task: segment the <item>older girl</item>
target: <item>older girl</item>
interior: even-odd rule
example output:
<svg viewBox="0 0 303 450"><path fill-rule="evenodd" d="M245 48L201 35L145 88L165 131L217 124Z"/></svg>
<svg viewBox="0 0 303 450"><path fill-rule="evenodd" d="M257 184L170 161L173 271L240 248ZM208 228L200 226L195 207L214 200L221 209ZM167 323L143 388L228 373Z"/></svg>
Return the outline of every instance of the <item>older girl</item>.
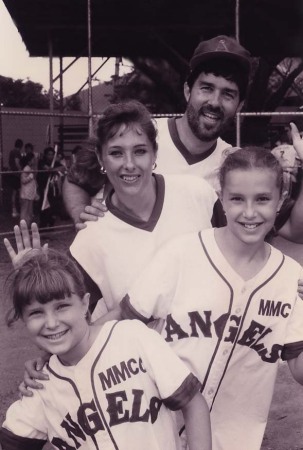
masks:
<svg viewBox="0 0 303 450"><path fill-rule="evenodd" d="M297 285L302 269L299 264L263 240L273 226L282 201L281 197L283 176L280 164L271 153L262 148L248 147L229 154L222 165L220 173L221 198L227 221L226 227L206 230L175 239L162 248L129 290L121 304L123 318L138 318L146 323L152 318L164 319L161 334L199 379L203 387L202 391L210 407L214 450L258 450L261 444L274 387L275 379L280 358L287 360L294 378L303 385L303 302L297 295Z"/></svg>

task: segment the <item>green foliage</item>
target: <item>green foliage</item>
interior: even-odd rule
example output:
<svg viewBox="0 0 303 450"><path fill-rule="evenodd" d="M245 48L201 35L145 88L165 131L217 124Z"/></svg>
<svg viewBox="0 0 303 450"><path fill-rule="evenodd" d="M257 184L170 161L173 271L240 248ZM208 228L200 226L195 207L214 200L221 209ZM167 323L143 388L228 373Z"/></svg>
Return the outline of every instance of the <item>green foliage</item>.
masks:
<svg viewBox="0 0 303 450"><path fill-rule="evenodd" d="M48 109L49 107L49 93L45 90L41 84L33 82L30 80L23 80L19 79L15 80L11 78L0 76L0 101L4 106L9 107L27 108ZM57 110L59 106L59 95L57 91L54 91L54 106Z"/></svg>
<svg viewBox="0 0 303 450"><path fill-rule="evenodd" d="M64 107L65 112L66 111L81 111L81 100L79 95L78 94L74 94L72 95L66 99Z"/></svg>
<svg viewBox="0 0 303 450"><path fill-rule="evenodd" d="M143 58L136 58L136 60L132 60L134 67L133 71L117 79L113 76L114 90L114 94L110 101L116 102L129 99L135 99L140 101L147 106L152 113L174 113L183 112L185 108L185 103L183 93L183 81L175 69L165 60L158 60Z"/></svg>

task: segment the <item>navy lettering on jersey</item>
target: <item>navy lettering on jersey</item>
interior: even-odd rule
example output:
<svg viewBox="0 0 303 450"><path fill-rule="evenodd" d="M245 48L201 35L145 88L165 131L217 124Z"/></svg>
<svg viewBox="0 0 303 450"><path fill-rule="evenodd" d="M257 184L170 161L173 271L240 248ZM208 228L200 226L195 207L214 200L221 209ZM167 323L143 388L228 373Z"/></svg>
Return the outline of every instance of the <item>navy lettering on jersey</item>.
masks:
<svg viewBox="0 0 303 450"><path fill-rule="evenodd" d="M124 410L123 403L127 400L126 391L119 391L112 393L106 394L108 405L107 411L108 411L110 418L109 425L111 426L118 425L125 422L129 422L129 410Z"/></svg>
<svg viewBox="0 0 303 450"><path fill-rule="evenodd" d="M181 325L177 323L170 313L166 318L166 324L165 328L166 334L165 340L168 342L173 342L173 335L178 340L190 337L200 337L198 330L198 328L204 337L212 337L211 328L212 324L211 319L211 311L204 311L204 319L199 311L192 311L187 313L189 320L190 335L182 329Z"/></svg>
<svg viewBox="0 0 303 450"><path fill-rule="evenodd" d="M54 437L51 442L54 446L60 450L75 450L79 447L73 447L69 445L64 441L58 437Z"/></svg>
<svg viewBox="0 0 303 450"><path fill-rule="evenodd" d="M194 337L199 338L203 337L208 338L212 338L212 325L217 337L221 338L224 332L224 342L228 342L234 344L237 339L237 344L248 347L257 352L262 360L269 363L275 363L281 356L282 346L274 343L269 350L265 345L264 340L268 334L272 333L272 329L254 321L250 323L239 338L239 328L241 324L242 316L223 314L212 323L211 320L211 311L204 311L204 319L198 310L187 313L182 320L182 326L169 314L166 318L166 322L164 339L168 342ZM265 314L289 316L288 310L292 305L279 302L267 304L263 302L259 312L261 311ZM186 315L188 320L187 325L185 321Z"/></svg>
<svg viewBox="0 0 303 450"><path fill-rule="evenodd" d="M201 316L198 311L193 311L188 313L190 319L191 335L193 337L198 337L199 335L197 329L197 324L204 337L210 337L212 336L211 331L211 321L210 319L211 315L211 311L204 311L206 321Z"/></svg>
<svg viewBox="0 0 303 450"><path fill-rule="evenodd" d="M166 324L165 328L166 332L166 336L165 340L168 342L172 342L173 340L172 336L175 334L178 340L186 338L190 337L189 336L174 319L173 319L171 314L168 314L166 318Z"/></svg>
<svg viewBox="0 0 303 450"><path fill-rule="evenodd" d="M224 338L224 341L234 343L237 335L239 325L240 325L241 320L241 316L231 315L230 318L230 322L234 322L235 323L234 327L233 325L229 327L228 332L229 330L229 335Z"/></svg>
<svg viewBox="0 0 303 450"><path fill-rule="evenodd" d="M272 300L267 300L261 299L260 302L258 314L264 316L280 316L280 315L284 318L288 318L291 308L291 304L287 303L283 303L280 301L276 302Z"/></svg>
<svg viewBox="0 0 303 450"><path fill-rule="evenodd" d="M149 416L149 410L147 410L142 414L140 410L141 410L142 397L145 391L137 389L133 389L133 394L134 398L133 400L132 411L130 419L130 422L148 422Z"/></svg>
<svg viewBox="0 0 303 450"><path fill-rule="evenodd" d="M131 393L127 394L127 392L123 390L105 394L106 396L107 406L106 410L109 415L109 427L116 426L125 423L146 422L150 421L152 424L157 420L160 409L163 403L160 399L155 396L148 398L142 389L132 389ZM97 410L94 400L80 405L77 414L78 423L72 419L70 413L67 413L60 425L64 429L67 436L74 442L74 446L69 444L59 436L53 437L51 443L61 450L75 450L86 444L87 436L92 437L99 431L105 430L102 420Z"/></svg>
<svg viewBox="0 0 303 450"><path fill-rule="evenodd" d="M82 440L85 441L86 437L84 433L80 427L79 424L73 421L69 413L65 416L65 420L62 421L61 426L61 427L65 429L68 436L74 441L76 448L79 448L81 444L77 441L77 438Z"/></svg>
<svg viewBox="0 0 303 450"><path fill-rule="evenodd" d="M263 342L259 342L267 335L272 332L272 328L267 328L263 325L255 321L251 321L250 325L243 333L242 337L238 340L238 344L246 346L256 351L263 361L270 363L275 363L280 357L283 346L278 344L274 344L270 350L266 348Z"/></svg>
<svg viewBox="0 0 303 450"><path fill-rule="evenodd" d="M83 403L79 408L77 415L78 421L85 433L90 436L94 435L98 430L104 430L104 426L101 419L99 415L94 401L87 403Z"/></svg>
<svg viewBox="0 0 303 450"><path fill-rule="evenodd" d="M113 366L109 368L105 371L98 374L102 386L103 392L115 385L119 384L136 375L140 372L146 373L146 371L143 365L142 359L140 357L137 362L133 357L127 361L123 361L118 364Z"/></svg>
<svg viewBox="0 0 303 450"><path fill-rule="evenodd" d="M162 402L161 400L156 397L151 397L149 407L146 408L142 407L142 401L144 398L144 391L133 389L132 391L133 399L128 399L125 391L120 391L106 394L108 405L107 410L110 416L109 425L112 426L118 425L127 422L147 422L150 420L152 424L156 421ZM130 413L130 409L127 409L127 405L131 405L131 415Z"/></svg>

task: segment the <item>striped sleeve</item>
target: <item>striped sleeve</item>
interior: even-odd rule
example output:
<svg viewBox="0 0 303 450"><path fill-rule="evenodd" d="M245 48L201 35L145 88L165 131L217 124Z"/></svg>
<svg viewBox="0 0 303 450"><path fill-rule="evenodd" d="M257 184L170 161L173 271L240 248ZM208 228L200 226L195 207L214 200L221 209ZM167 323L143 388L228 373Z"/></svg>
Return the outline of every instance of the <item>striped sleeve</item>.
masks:
<svg viewBox="0 0 303 450"><path fill-rule="evenodd" d="M201 384L197 378L191 373L190 373L179 388L169 397L165 399L163 399L163 403L170 409L174 411L181 409L195 396L197 392L199 392L201 388Z"/></svg>
<svg viewBox="0 0 303 450"><path fill-rule="evenodd" d="M22 437L23 436L18 436L14 434L5 428L0 428L0 442L2 450L42 450L47 441L46 440Z"/></svg>

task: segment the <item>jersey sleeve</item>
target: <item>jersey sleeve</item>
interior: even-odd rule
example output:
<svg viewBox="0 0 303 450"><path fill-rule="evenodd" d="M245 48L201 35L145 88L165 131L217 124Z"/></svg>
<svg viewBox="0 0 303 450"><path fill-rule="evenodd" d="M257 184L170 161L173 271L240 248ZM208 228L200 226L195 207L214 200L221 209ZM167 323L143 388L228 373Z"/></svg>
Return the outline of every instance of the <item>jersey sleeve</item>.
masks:
<svg viewBox="0 0 303 450"><path fill-rule="evenodd" d="M212 227L217 228L223 227L227 225L226 217L225 215L221 201L218 198L215 203L213 208L213 212L211 221Z"/></svg>
<svg viewBox="0 0 303 450"><path fill-rule="evenodd" d="M279 231L285 224L288 220L290 216L295 202L293 200L289 199L283 203L278 215L277 216L274 225L275 232Z"/></svg>
<svg viewBox="0 0 303 450"><path fill-rule="evenodd" d="M78 232L75 238L70 247L69 252L73 258L81 268L86 282L93 291L94 296L98 296L98 287L95 281L96 274L98 269L98 274L99 280L103 279L102 271L101 266L97 268L96 265L96 261L94 258L94 254L96 250L96 240L94 228L96 224L95 222L88 222L86 228Z"/></svg>
<svg viewBox="0 0 303 450"><path fill-rule="evenodd" d="M11 405L7 411L5 420L2 426L3 429L8 431L11 433L1 432L1 438L8 442L13 439L13 435L22 438L45 441L47 440L47 420L45 416L42 399L38 393L34 392L32 397L23 397L22 399L15 402ZM19 439L20 442L26 442L26 440ZM26 448L32 448L31 446Z"/></svg>
<svg viewBox="0 0 303 450"><path fill-rule="evenodd" d="M78 262L72 255L70 251L68 251L68 255L74 262L78 267L82 274L84 279L85 286L87 290L90 294L90 300L89 307L90 313L93 313L98 301L102 298L102 294L101 291L97 285L88 274L82 267Z"/></svg>
<svg viewBox="0 0 303 450"><path fill-rule="evenodd" d="M297 357L303 350L303 300L297 294L297 296L290 320L287 327L287 334L284 347L283 348L281 356L283 360L289 360ZM303 277L303 270L301 273L301 280Z"/></svg>
<svg viewBox="0 0 303 450"><path fill-rule="evenodd" d="M146 323L153 319L164 318L168 313L170 309L170 305L174 295L177 284L179 268L179 257L180 259L179 248L180 238L172 240L160 249L140 275L136 281L122 300L120 304L123 318L132 319L137 319Z"/></svg>
<svg viewBox="0 0 303 450"><path fill-rule="evenodd" d="M160 396L164 403L169 409L174 410L180 409L187 404L200 389L201 385L197 378L192 374L186 366L157 332L150 329L140 322L136 321L131 324L131 326L136 335L136 339L139 340L140 351L142 356L143 363L146 370L157 386Z"/></svg>

